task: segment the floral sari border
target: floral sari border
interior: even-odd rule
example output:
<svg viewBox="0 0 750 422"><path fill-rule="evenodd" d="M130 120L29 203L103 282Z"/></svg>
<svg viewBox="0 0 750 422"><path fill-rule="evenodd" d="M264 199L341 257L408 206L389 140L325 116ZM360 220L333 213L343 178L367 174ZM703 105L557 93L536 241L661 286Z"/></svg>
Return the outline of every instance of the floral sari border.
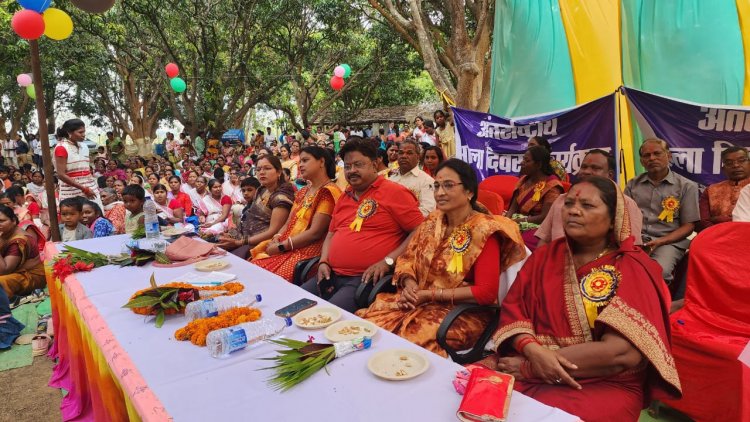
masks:
<svg viewBox="0 0 750 422"><path fill-rule="evenodd" d="M679 390L681 390L680 382L673 357L653 324L637 310L629 306L620 298L615 296L610 303L598 317L597 321L604 323L619 332L635 345L654 366L664 380Z"/></svg>

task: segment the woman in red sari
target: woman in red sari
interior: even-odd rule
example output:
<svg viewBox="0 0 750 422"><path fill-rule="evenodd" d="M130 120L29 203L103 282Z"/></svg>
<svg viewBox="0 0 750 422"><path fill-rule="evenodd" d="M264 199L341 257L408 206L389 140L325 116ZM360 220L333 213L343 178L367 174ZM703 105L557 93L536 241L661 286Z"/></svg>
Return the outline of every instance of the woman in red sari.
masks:
<svg viewBox="0 0 750 422"><path fill-rule="evenodd" d="M552 204L563 191L562 185L550 165L550 153L541 146L533 146L528 149L524 155L521 165L521 177L512 196L507 215L519 224L525 244L533 252L536 248L539 240L535 236L536 230L546 217Z"/></svg>
<svg viewBox="0 0 750 422"><path fill-rule="evenodd" d="M323 148L315 146L304 147L300 153L299 170L300 174L309 184L301 189L296 194L293 206L286 223L272 239L258 244L251 252L253 258L251 262L279 275L288 281L292 281L295 265L300 261L321 255L323 241L327 233L334 207L342 192L332 180L336 173L336 166L333 157Z"/></svg>
<svg viewBox="0 0 750 422"><path fill-rule="evenodd" d="M641 411L657 393L677 397L681 395L680 384L671 353L669 323L670 296L661 277L661 268L635 245L621 191L608 179L592 176L579 182L568 193L562 212L566 236L541 247L527 260L502 304L500 327L493 338L499 354L484 362L492 366L516 376L515 389L548 405L560 408L587 421L637 421Z"/></svg>

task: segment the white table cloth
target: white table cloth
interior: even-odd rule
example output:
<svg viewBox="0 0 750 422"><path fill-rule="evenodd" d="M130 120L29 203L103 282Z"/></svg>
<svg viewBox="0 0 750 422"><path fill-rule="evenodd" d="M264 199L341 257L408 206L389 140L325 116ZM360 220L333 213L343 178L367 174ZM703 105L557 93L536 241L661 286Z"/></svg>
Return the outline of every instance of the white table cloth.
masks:
<svg viewBox="0 0 750 422"><path fill-rule="evenodd" d="M149 286L149 277L153 272L159 285L195 269L191 266L172 268L155 268L150 264L142 268L106 266L87 273L75 273L86 294L140 374L171 416L177 421L247 420L268 421L453 421L462 397L455 392L451 383L455 373L461 366L421 348L391 333L381 330L374 336L372 349L354 353L333 362L328 368L329 374L322 370L290 391L282 393L270 389L265 382L272 371L259 371L270 363L258 359L275 355L277 346L265 342L235 353L224 359L212 359L205 348L174 339L174 332L188 323L183 316L168 316L163 328L155 328L152 318L145 318L122 307L134 292ZM262 294L263 300L258 306L266 317L275 318L274 311L301 298L308 297L325 306L332 306L275 275L230 254L225 257L232 265L222 271L236 274L249 292ZM391 348L401 348L419 351L430 361L430 367L426 373L412 380L396 382L383 380L370 373L365 364L374 353ZM547 406L519 393L514 393L510 405L509 421L575 421L579 419L558 409ZM70 243L82 249L110 254L120 253L127 236L118 236ZM284 336L305 341L310 334L319 342L328 342L321 330L309 331L293 326L284 330ZM354 315L342 311L344 319L357 319ZM132 398L134 392L126 391Z"/></svg>

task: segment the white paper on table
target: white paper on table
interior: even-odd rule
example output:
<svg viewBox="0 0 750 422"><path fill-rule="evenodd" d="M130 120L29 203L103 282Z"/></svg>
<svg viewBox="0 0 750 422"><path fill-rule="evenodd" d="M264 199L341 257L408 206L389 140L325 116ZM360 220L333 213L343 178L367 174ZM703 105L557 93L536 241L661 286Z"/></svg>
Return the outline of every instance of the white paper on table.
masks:
<svg viewBox="0 0 750 422"><path fill-rule="evenodd" d="M740 354L738 358L738 360L744 364L746 366L750 367L750 342L748 342L744 349Z"/></svg>
<svg viewBox="0 0 750 422"><path fill-rule="evenodd" d="M223 284L236 279L238 277L234 274L214 271L206 273L189 272L173 279L169 282L181 282L191 284L199 283L203 284L210 283L218 283Z"/></svg>

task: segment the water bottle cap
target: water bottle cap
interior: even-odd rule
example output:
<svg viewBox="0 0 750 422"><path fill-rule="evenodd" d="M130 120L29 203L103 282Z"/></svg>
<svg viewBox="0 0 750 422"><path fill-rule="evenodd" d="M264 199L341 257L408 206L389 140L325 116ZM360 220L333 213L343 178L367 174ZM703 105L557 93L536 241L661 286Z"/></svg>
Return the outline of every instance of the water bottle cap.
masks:
<svg viewBox="0 0 750 422"><path fill-rule="evenodd" d="M262 302L262 296L261 294L257 294L256 297L256 301L258 302Z"/></svg>
<svg viewBox="0 0 750 422"><path fill-rule="evenodd" d="M292 319L288 317L286 317L285 316L284 321L287 327L290 327L292 324Z"/></svg>

